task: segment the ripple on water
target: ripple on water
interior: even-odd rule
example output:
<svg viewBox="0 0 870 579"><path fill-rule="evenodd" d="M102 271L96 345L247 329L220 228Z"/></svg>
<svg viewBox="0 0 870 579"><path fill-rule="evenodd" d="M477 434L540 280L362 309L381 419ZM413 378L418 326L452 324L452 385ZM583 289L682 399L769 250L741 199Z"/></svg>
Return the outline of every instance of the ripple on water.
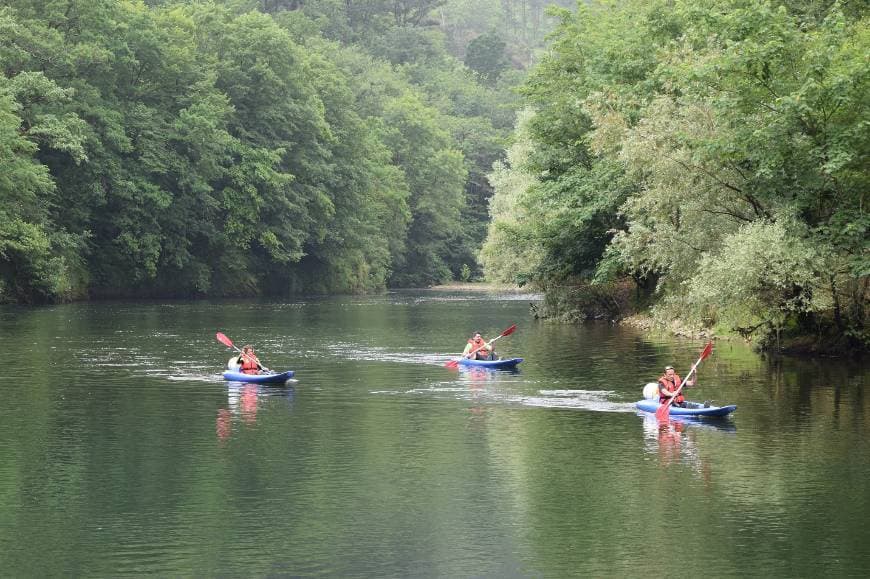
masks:
<svg viewBox="0 0 870 579"><path fill-rule="evenodd" d="M562 389L558 390L540 390L536 396L520 396L516 398L516 402L525 406L563 408L603 412L631 412L635 410L633 404L611 401L610 398L616 394L612 391L604 390L575 390Z"/></svg>
<svg viewBox="0 0 870 579"><path fill-rule="evenodd" d="M437 383L426 387L397 390L374 390L369 393L373 395L405 396L431 396L437 398L447 397L458 400L471 400L493 404L551 408L573 409L600 412L617 412L621 413L636 412L635 403L615 402L610 399L617 393L607 390L573 390L569 389L549 390L540 390L534 395L526 395L515 391L516 383L506 383L492 382L475 387L457 387L453 381ZM500 373L493 373L497 377Z"/></svg>
<svg viewBox="0 0 870 579"><path fill-rule="evenodd" d="M671 362L685 368L698 356L698 342L645 336L603 324L565 325L532 323L527 304L448 294L421 293L310 300L306 304L216 303L118 305L102 304L0 310L0 338L18 364L9 371L0 427L0 477L6 527L0 542L5 576L62 576L72 569L84 575L231 576L632 576L640 574L637 560L655 550L646 539L677 520L700 565L734 575L781 575L796 568L811 576L867 569L866 483L868 479L866 367L834 363L766 362L738 345L720 344L703 367L699 394L739 404L734 421L662 425L648 413L633 415L642 387ZM253 342L269 366L297 370L301 387L263 387L224 382L220 373L231 353L214 340L218 329L240 344ZM447 370L441 366L474 328L491 335L516 321L520 328L497 349L526 358L517 372ZM664 557L654 572L661 576L686 574L685 560ZM674 505L671 489L680 489L680 504Z"/></svg>

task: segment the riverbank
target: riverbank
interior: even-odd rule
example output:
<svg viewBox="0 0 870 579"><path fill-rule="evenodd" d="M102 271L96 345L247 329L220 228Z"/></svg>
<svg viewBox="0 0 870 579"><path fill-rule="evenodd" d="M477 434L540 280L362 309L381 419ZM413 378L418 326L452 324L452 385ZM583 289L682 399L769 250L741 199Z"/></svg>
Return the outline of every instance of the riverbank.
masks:
<svg viewBox="0 0 870 579"><path fill-rule="evenodd" d="M648 333L659 332L665 332L671 335L695 339L732 339L737 336L720 336L715 334L712 330L703 328L699 329L690 327L679 320L674 320L669 323L663 323L658 321L649 314L638 313L618 320L618 325L634 328Z"/></svg>
<svg viewBox="0 0 870 579"><path fill-rule="evenodd" d="M717 326L713 327L700 327L681 319L660 319L650 313L651 304L641 300L632 284L624 282L605 285L583 285L554 287L545 292L539 306L533 306L533 314L536 319L550 320L562 323L576 323L598 320L636 329L648 334L663 334L699 340L712 339L743 342L762 354L777 356L782 355L807 358L838 357L862 358L868 351L858 338L834 331L832 323L819 323L813 332L802 330L794 324L776 334L769 332L761 334L745 333Z"/></svg>
<svg viewBox="0 0 870 579"><path fill-rule="evenodd" d="M619 320L618 325L630 327L649 333L665 332L671 335L693 339L710 339L741 342L750 346L759 353L770 355L781 355L804 358L847 357L861 359L867 352L844 334L820 333L815 335L803 334L781 334L778 339L773 339L766 342L759 342L736 333L717 331L710 328L694 328L679 320L673 320L667 323L660 321L645 313L638 313Z"/></svg>
<svg viewBox="0 0 870 579"><path fill-rule="evenodd" d="M514 293L518 294L529 293L529 290L515 286L510 286L485 282L452 282L451 283L436 285L425 289L436 291L457 291L480 292L484 293L489 292Z"/></svg>

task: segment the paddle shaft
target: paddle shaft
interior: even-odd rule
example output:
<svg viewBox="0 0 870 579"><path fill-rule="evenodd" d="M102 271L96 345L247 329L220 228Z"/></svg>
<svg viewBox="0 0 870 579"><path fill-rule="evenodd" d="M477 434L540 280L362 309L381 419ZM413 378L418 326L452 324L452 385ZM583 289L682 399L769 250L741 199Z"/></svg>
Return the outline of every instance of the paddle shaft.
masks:
<svg viewBox="0 0 870 579"><path fill-rule="evenodd" d="M696 369L700 361L692 367L689 373L681 382L677 389L675 391L672 397L669 398L668 402L672 402L680 393L683 387L690 379L693 374L696 373Z"/></svg>
<svg viewBox="0 0 870 579"><path fill-rule="evenodd" d="M671 397L669 397L665 404L656 412L657 418L666 419L669 414L669 409L675 399L679 394L684 386L695 372L700 363L708 356L712 350L712 342L708 342L699 358L682 381Z"/></svg>

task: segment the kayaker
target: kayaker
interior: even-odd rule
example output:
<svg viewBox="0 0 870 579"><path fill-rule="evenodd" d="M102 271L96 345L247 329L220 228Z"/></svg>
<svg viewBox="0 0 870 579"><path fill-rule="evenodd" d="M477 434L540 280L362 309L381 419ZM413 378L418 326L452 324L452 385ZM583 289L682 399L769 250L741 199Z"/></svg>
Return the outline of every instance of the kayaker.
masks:
<svg viewBox="0 0 870 579"><path fill-rule="evenodd" d="M671 404L674 406L684 407L685 401L681 389L679 393L676 392L682 382L680 376L676 374L673 366L669 365L665 367L665 373L658 379L659 389L659 400L660 404L665 404L669 398L676 396ZM687 381L683 387L690 387L695 385L695 379L693 378Z"/></svg>
<svg viewBox="0 0 870 579"><path fill-rule="evenodd" d="M493 346L485 341L483 339L479 331L474 333L471 339L470 338L463 352L462 357L479 360L491 360L495 359Z"/></svg>
<svg viewBox="0 0 870 579"><path fill-rule="evenodd" d="M256 355L251 345L246 345L242 348L242 352L239 357L238 360L241 372L245 374L259 374L263 367Z"/></svg>

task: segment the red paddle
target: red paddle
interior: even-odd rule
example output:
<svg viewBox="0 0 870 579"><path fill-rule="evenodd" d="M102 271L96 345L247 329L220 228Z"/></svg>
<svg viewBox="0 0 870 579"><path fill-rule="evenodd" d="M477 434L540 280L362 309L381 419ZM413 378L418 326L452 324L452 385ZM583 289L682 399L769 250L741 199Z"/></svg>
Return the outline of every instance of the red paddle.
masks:
<svg viewBox="0 0 870 579"><path fill-rule="evenodd" d="M216 335L216 339L228 347L233 348L241 353L241 350L233 344L233 342L224 334L219 331Z"/></svg>
<svg viewBox="0 0 870 579"><path fill-rule="evenodd" d="M469 358L479 350L499 339L502 337L507 336L513 333L516 329L516 324L513 324L499 335L482 345L468 353L465 357ZM458 366L459 362L458 360L451 360L445 363L445 367L453 369Z"/></svg>
<svg viewBox="0 0 870 579"><path fill-rule="evenodd" d="M701 362L709 356L712 351L713 346L713 342L709 341L705 346L701 353L700 357L692 367L690 371L678 387L673 396L668 399L665 404L660 405L656 412L656 418L660 421L664 421L668 420L670 407L674 400L695 371Z"/></svg>
<svg viewBox="0 0 870 579"><path fill-rule="evenodd" d="M243 352L236 346L233 343L224 333L218 332L216 335L216 339L220 342L228 347L232 348L241 353ZM266 367L261 365L262 369L268 372L269 371Z"/></svg>

